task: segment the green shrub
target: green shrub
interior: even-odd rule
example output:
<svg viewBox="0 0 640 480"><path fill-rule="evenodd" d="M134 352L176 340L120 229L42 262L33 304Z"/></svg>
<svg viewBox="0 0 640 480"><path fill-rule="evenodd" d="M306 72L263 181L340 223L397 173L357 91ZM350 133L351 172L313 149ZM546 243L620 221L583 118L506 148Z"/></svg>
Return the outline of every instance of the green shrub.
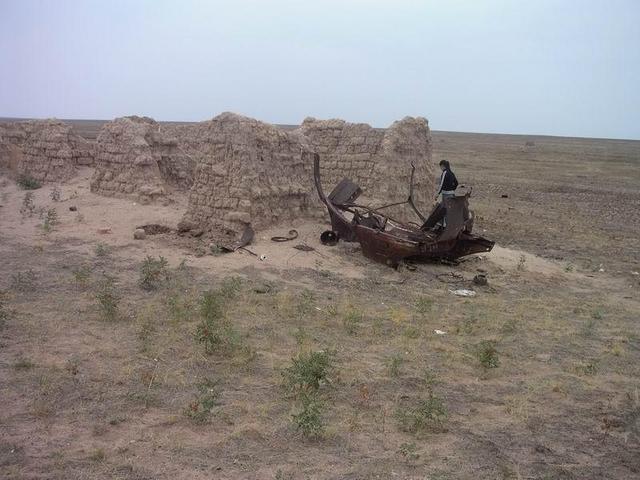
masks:
<svg viewBox="0 0 640 480"><path fill-rule="evenodd" d="M114 321L118 319L119 315L119 304L120 298L115 287L115 280L111 277L105 277L100 283L97 291L95 295L102 318L107 321Z"/></svg>
<svg viewBox="0 0 640 480"><path fill-rule="evenodd" d="M75 284L79 288L86 288L89 283L91 275L91 268L86 265L82 265L82 266L75 268L72 272Z"/></svg>
<svg viewBox="0 0 640 480"><path fill-rule="evenodd" d="M208 291L203 294L200 301L199 310L200 315L204 320L213 321L220 319L223 315L223 303L219 295L216 291Z"/></svg>
<svg viewBox="0 0 640 480"><path fill-rule="evenodd" d="M32 216L36 209L34 198L34 193L30 191L25 193L20 210L21 215L27 215Z"/></svg>
<svg viewBox="0 0 640 480"><path fill-rule="evenodd" d="M498 352L493 341L483 341L478 345L476 353L479 361L482 366L487 369L492 368L497 368L499 365L499 357Z"/></svg>
<svg viewBox="0 0 640 480"><path fill-rule="evenodd" d="M301 292L298 300L297 309L298 316L301 318L307 315L312 311L314 306L315 300L313 293L310 290L306 289Z"/></svg>
<svg viewBox="0 0 640 480"><path fill-rule="evenodd" d="M105 244L101 242L95 246L94 252L96 256L101 257L108 255L109 251L109 247Z"/></svg>
<svg viewBox="0 0 640 480"><path fill-rule="evenodd" d="M227 300L233 299L237 296L240 291L242 284L242 278L235 276L228 278L224 279L219 289L220 296Z"/></svg>
<svg viewBox="0 0 640 480"><path fill-rule="evenodd" d="M388 372L391 377L397 377L400 375L401 367L404 362L404 358L401 354L397 353L392 355L386 359L386 364Z"/></svg>
<svg viewBox="0 0 640 480"><path fill-rule="evenodd" d="M140 269L140 275L139 284L141 288L148 291L157 289L161 283L169 278L169 273L167 269L168 263L164 257L160 256L157 260L151 256L147 256L143 262Z"/></svg>
<svg viewBox="0 0 640 480"><path fill-rule="evenodd" d="M9 320L10 313L7 307L7 295L5 291L0 290L0 332L4 327L8 318Z"/></svg>
<svg viewBox="0 0 640 480"><path fill-rule="evenodd" d="M590 360L588 361L579 363L575 367L576 372L580 375L591 376L596 375L598 371L598 360Z"/></svg>
<svg viewBox="0 0 640 480"><path fill-rule="evenodd" d="M59 223L58 216L57 212L55 208L49 208L46 212L44 217L44 221L42 226L45 233L49 233Z"/></svg>
<svg viewBox="0 0 640 480"><path fill-rule="evenodd" d="M29 270L21 272L16 273L11 275L11 288L16 291L23 292L31 292L35 291L36 287L36 280L37 278L35 272L30 269Z"/></svg>
<svg viewBox="0 0 640 480"><path fill-rule="evenodd" d="M199 424L203 424L209 421L213 408L218 404L217 401L219 394L216 388L218 383L205 378L203 381L197 384L198 391L194 399L185 410L185 415L195 423Z"/></svg>
<svg viewBox="0 0 640 480"><path fill-rule="evenodd" d="M431 311L433 304L433 300L427 297L421 297L416 300L415 307L416 311L422 316L424 316Z"/></svg>
<svg viewBox="0 0 640 480"><path fill-rule="evenodd" d="M178 291L175 291L167 296L165 302L168 308L169 314L171 318L174 322L182 322L187 320L192 316L193 310L193 305L190 298Z"/></svg>
<svg viewBox="0 0 640 480"><path fill-rule="evenodd" d="M422 431L436 431L442 429L443 424L447 417L447 410L442 400L438 397L431 393L427 399L420 400L414 407L399 407L396 411L396 416L400 430L412 433L416 433Z"/></svg>
<svg viewBox="0 0 640 480"><path fill-rule="evenodd" d="M334 353L329 351L317 351L315 352L301 353L296 357L292 357L292 365L284 370L283 374L285 385L290 391L297 391L318 390L322 382L325 382L334 369L333 362Z"/></svg>
<svg viewBox="0 0 640 480"><path fill-rule="evenodd" d="M351 310L343 317L343 325L346 331L350 335L355 335L361 322L363 318L362 312L355 310Z"/></svg>
<svg viewBox="0 0 640 480"><path fill-rule="evenodd" d="M60 202L62 193L60 189L57 185L56 186L55 184L50 193L50 198L55 202Z"/></svg>
<svg viewBox="0 0 640 480"><path fill-rule="evenodd" d="M408 460L416 460L421 456L416 453L417 447L415 443L408 443L404 442L400 447L398 451L400 454Z"/></svg>
<svg viewBox="0 0 640 480"><path fill-rule="evenodd" d="M20 357L13 365L14 369L19 370L29 370L35 367L35 364L29 359L24 357Z"/></svg>
<svg viewBox="0 0 640 480"><path fill-rule="evenodd" d="M324 427L322 415L325 407L323 402L313 394L303 394L300 399L301 409L297 414L293 414L292 418L297 430L301 431L305 437L313 438L321 437L324 432Z"/></svg>
<svg viewBox="0 0 640 480"><path fill-rule="evenodd" d="M231 324L224 318L223 303L219 292L215 291L211 291L203 294L200 303L200 312L201 320L196 330L196 338L199 343L203 344L207 354L212 354L221 349L233 350L240 344L240 337Z"/></svg>
<svg viewBox="0 0 640 480"><path fill-rule="evenodd" d="M27 174L23 174L18 177L17 182L20 187L24 190L35 190L41 188L41 184L34 178Z"/></svg>

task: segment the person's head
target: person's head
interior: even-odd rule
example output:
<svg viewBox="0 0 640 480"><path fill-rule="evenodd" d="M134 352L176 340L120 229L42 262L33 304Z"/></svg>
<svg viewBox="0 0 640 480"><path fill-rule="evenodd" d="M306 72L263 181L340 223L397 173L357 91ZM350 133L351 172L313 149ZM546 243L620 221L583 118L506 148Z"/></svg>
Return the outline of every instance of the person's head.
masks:
<svg viewBox="0 0 640 480"><path fill-rule="evenodd" d="M442 171L448 170L450 169L450 165L448 161L446 160L441 160L439 163L439 165Z"/></svg>

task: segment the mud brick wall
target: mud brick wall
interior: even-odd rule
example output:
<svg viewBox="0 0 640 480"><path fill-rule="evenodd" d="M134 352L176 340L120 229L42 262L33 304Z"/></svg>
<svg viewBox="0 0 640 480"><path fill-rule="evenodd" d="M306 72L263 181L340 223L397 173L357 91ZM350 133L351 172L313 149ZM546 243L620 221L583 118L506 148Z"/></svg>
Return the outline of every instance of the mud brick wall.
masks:
<svg viewBox="0 0 640 480"><path fill-rule="evenodd" d="M177 140L161 130L160 124L149 118L132 116L119 118L105 124L97 137L95 149L95 170L91 180L91 191L102 195L134 198L144 203L166 195L175 189L186 190L191 187L193 180L194 161L180 151Z"/></svg>
<svg viewBox="0 0 640 480"><path fill-rule="evenodd" d="M41 182L60 182L68 180L75 176L79 166L93 165L93 145L89 142L74 133L71 126L57 120L36 120L38 121L15 122L4 124L0 127L0 165L14 174L29 176Z"/></svg>
<svg viewBox="0 0 640 480"><path fill-rule="evenodd" d="M366 124L352 124L339 120L316 120L308 117L300 128L301 133L305 136L312 148L321 155L321 171L323 186L327 194L345 176L358 184L365 192L357 202L375 206L400 202L407 199L409 191L411 164L415 164L414 193L416 202L421 210L426 211L429 207L429 198L434 194L436 169L432 162L431 149L431 136L427 121L423 118L406 117L402 120L394 122L388 129L375 129ZM407 207L393 207L386 211L402 220L417 220L415 214Z"/></svg>
<svg viewBox="0 0 640 480"><path fill-rule="evenodd" d="M202 229L212 232L234 235L241 231L249 223L256 229L264 228L277 223L303 217L315 207L317 212L319 202L311 193L309 184L311 176L312 153L299 133L282 130L272 125L231 113L225 113L213 119L182 130L181 145L197 162L194 184L190 192L188 209L182 223L181 227Z"/></svg>
<svg viewBox="0 0 640 480"><path fill-rule="evenodd" d="M320 153L322 181L327 193L345 176L354 180L366 191L361 201L374 206L402 201L408 197L411 162L416 166L416 198L426 211L427 199L433 194L435 170L431 160L431 137L426 119L408 117L384 129L375 129L365 124L350 124L341 120L323 120L307 119L297 130L286 130L252 119L229 113L225 113L208 122L173 127L172 133L179 139L180 146L197 164L193 187L190 193L189 206L182 223L184 229L203 229L211 232L238 233L249 223L257 229L299 218L327 215L319 201L313 180L313 152ZM408 207L398 207L388 212L402 219L418 219Z"/></svg>

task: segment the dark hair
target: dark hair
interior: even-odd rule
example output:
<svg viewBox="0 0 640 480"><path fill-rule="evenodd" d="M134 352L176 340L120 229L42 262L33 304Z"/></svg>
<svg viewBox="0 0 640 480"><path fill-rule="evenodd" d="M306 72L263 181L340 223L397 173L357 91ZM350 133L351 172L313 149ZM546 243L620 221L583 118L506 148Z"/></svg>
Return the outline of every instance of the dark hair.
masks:
<svg viewBox="0 0 640 480"><path fill-rule="evenodd" d="M450 169L450 163L446 160L441 160L439 163L440 166L444 166L447 170Z"/></svg>

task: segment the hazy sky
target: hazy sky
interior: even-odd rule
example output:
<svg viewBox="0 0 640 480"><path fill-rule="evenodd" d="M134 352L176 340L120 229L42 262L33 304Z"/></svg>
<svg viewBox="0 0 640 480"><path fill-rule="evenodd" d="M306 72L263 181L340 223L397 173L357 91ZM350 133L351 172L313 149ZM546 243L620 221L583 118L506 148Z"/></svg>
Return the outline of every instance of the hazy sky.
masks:
<svg viewBox="0 0 640 480"><path fill-rule="evenodd" d="M0 116L110 119L121 115L144 114L159 120L205 120L227 110L275 123L300 123L305 116L336 117L383 126L406 115L426 116L434 130L446 130L610 137L640 139L640 0L433 1L403 0L231 0L227 1L111 0L0 0Z"/></svg>

